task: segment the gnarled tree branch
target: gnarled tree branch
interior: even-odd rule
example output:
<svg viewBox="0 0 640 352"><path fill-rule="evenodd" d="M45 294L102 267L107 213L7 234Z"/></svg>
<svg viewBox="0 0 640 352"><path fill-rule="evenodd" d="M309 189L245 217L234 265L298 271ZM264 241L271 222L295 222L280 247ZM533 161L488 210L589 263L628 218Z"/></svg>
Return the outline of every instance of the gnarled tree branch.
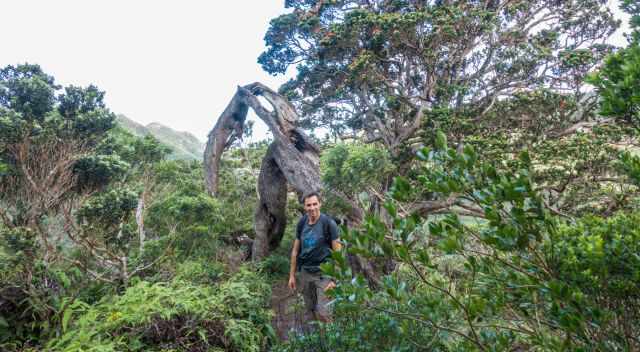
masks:
<svg viewBox="0 0 640 352"><path fill-rule="evenodd" d="M255 214L255 226L256 236L253 242L252 256L253 260L261 260L280 244L286 223L286 200L287 184L291 185L299 196L312 191L321 191L321 182L319 168L319 149L303 131L296 127L298 116L293 107L287 100L261 83L255 83L240 87L210 133L205 152L204 162L207 190L214 196L217 192L220 155L230 144L234 138L241 137L244 122L249 107L253 109L259 118L264 121L274 136L274 140L269 147L267 153L263 159L258 182L259 199ZM272 111L265 108L257 97L263 96L272 107Z"/></svg>

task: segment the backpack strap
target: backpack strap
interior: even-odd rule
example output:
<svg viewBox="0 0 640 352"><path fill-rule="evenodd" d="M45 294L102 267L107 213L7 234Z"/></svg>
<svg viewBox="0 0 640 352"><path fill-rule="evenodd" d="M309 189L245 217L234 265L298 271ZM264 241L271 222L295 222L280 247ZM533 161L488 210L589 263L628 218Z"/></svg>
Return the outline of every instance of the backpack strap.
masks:
<svg viewBox="0 0 640 352"><path fill-rule="evenodd" d="M330 229L330 222L328 221L335 221L337 226L337 222L332 216L324 214L321 214L321 216L325 216L327 218L323 223L324 228L323 229L323 234L325 238L325 240L328 245L330 249L332 249L332 245Z"/></svg>
<svg viewBox="0 0 640 352"><path fill-rule="evenodd" d="M305 222L307 222L308 218L307 214L304 214L297 224L296 233L296 238L301 237Z"/></svg>

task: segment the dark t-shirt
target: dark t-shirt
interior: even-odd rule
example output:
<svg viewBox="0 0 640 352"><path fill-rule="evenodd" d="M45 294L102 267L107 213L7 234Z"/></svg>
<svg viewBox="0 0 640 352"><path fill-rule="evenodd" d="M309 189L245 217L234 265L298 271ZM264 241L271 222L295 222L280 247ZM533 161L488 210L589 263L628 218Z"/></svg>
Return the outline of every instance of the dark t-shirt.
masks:
<svg viewBox="0 0 640 352"><path fill-rule="evenodd" d="M313 225L309 225L306 215L300 220L305 222L296 236L300 241L300 251L297 260L298 268L311 273L315 273L320 271L319 266L331 255L331 241L338 239L338 227L335 221L328 216L321 214L317 222Z"/></svg>

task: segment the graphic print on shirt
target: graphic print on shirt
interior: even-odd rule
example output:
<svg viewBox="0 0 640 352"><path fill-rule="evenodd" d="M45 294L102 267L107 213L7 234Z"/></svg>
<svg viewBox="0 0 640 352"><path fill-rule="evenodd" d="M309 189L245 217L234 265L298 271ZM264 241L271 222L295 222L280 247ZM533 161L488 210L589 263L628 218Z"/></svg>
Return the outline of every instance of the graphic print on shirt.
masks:
<svg viewBox="0 0 640 352"><path fill-rule="evenodd" d="M302 249L301 254L305 254L310 252L312 249L316 247L318 240L316 237L312 226L305 226L302 237L303 238L302 245Z"/></svg>

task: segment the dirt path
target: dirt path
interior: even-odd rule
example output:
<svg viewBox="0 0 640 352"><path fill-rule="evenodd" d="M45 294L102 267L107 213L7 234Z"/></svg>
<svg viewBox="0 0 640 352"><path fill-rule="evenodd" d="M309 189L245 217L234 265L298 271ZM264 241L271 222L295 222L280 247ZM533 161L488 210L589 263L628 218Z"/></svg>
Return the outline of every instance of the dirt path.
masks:
<svg viewBox="0 0 640 352"><path fill-rule="evenodd" d="M287 339L290 331L294 331L298 332L302 331L303 312L301 299L297 293L291 293L287 285L287 281L283 280L275 283L272 287L272 293L271 306L274 312L274 317L272 321L273 326L279 338L283 340Z"/></svg>

